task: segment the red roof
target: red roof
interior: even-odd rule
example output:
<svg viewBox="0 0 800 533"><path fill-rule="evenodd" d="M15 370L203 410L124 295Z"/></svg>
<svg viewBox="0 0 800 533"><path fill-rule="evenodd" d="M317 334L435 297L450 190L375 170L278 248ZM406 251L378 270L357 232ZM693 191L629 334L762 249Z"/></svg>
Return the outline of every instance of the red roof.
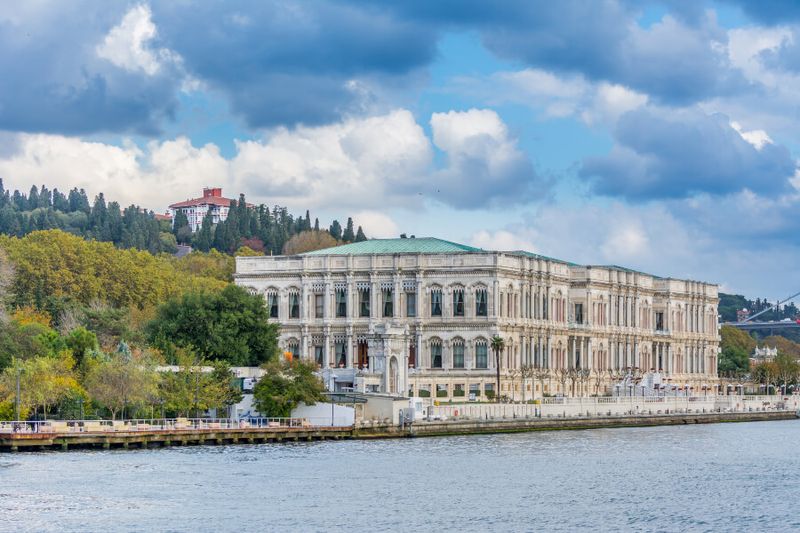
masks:
<svg viewBox="0 0 800 533"><path fill-rule="evenodd" d="M203 197L188 200L169 205L170 208L175 208L192 207L204 205L229 206L231 203L236 201L236 200L220 197Z"/></svg>
<svg viewBox="0 0 800 533"><path fill-rule="evenodd" d="M222 197L222 188L211 188L207 187L203 189L203 197L188 200L170 205L169 208L173 209L177 208L194 207L206 205L221 206L229 206L237 200ZM253 204L246 203L247 207L254 207Z"/></svg>

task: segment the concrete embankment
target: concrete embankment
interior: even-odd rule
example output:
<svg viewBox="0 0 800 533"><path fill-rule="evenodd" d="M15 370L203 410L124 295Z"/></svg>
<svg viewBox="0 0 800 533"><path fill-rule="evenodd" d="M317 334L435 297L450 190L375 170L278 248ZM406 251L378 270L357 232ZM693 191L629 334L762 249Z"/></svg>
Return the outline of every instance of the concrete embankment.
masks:
<svg viewBox="0 0 800 533"><path fill-rule="evenodd" d="M305 428L187 429L135 431L99 432L81 432L47 433L41 432L0 434L0 451L34 451L84 449L152 448L174 446L272 443L352 438L352 427L311 427Z"/></svg>
<svg viewBox="0 0 800 533"><path fill-rule="evenodd" d="M783 420L797 420L797 414L793 411L769 411L765 412L695 413L668 415L639 415L604 417L546 418L475 420L477 419L418 422L407 428L387 426L355 429L353 438L391 438L444 436L540 431L659 426L695 424Z"/></svg>
<svg viewBox="0 0 800 533"><path fill-rule="evenodd" d="M0 451L38 451L53 450L154 448L174 446L273 443L344 439L405 438L541 431L636 427L782 420L797 420L796 411L767 411L761 412L696 413L660 415L638 415L603 417L539 418L519 418L486 420L472 419L420 422L404 428L392 426L352 427L331 428L325 427L291 428L251 428L132 431L107 432L23 433L0 434Z"/></svg>

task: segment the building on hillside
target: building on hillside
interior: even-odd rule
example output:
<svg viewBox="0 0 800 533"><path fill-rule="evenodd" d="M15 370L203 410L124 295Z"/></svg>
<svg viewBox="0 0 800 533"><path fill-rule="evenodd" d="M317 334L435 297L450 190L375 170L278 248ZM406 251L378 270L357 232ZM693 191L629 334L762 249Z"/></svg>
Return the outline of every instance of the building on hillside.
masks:
<svg viewBox="0 0 800 533"><path fill-rule="evenodd" d="M749 317L750 313L748 309L744 308L740 310L737 310L737 322L743 322Z"/></svg>
<svg viewBox="0 0 800 533"><path fill-rule="evenodd" d="M191 199L173 204L169 206L169 212L173 222L178 211L183 211L186 215L188 219L190 228L194 232L198 230L202 224L203 220L207 213L211 215L213 224L226 220L231 204L234 204L238 200L222 197L222 188L203 188L203 197ZM247 205L252 208L252 203Z"/></svg>
<svg viewBox="0 0 800 533"><path fill-rule="evenodd" d="M171 222L173 218L170 212L169 211L164 214L157 214L159 213L154 214L154 216L155 220L160 221L167 221Z"/></svg>
<svg viewBox="0 0 800 533"><path fill-rule="evenodd" d="M488 251L433 238L372 240L290 256L236 257L235 282L264 296L271 318L281 324L280 343L283 349L339 374L337 389L350 386L363 391L449 399L484 398L495 394L495 361L491 338L500 336L505 345L500 354L501 395L522 401L547 395L585 395L610 393L615 385L656 372L669 387L695 391L716 382L719 337L717 322L718 286L708 283L659 277L616 266L579 265L523 251Z"/></svg>
<svg viewBox="0 0 800 533"><path fill-rule="evenodd" d="M777 347L770 347L766 346L760 347L756 346L753 353L750 358L750 362L751 366L766 362L772 362L778 354L778 350Z"/></svg>

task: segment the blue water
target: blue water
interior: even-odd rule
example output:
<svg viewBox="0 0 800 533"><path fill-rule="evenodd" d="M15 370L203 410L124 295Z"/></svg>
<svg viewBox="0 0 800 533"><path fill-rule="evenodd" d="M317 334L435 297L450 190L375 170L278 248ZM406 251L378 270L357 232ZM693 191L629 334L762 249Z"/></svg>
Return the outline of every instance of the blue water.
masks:
<svg viewBox="0 0 800 533"><path fill-rule="evenodd" d="M800 436L800 421L784 421L671 427L549 432L505 435L371 441L350 441L137 450L0 454L0 531L223 531L570 531L590 529L602 531L800 531L800 460L796 449Z"/></svg>

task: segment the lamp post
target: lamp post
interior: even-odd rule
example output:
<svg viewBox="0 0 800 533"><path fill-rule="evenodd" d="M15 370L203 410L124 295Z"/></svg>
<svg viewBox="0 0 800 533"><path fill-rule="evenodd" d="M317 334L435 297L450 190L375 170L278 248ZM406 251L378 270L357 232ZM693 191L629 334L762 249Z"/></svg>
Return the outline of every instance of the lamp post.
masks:
<svg viewBox="0 0 800 533"><path fill-rule="evenodd" d="M80 418L78 419L83 420L84 418L84 401L82 397L79 397L78 400L79 406Z"/></svg>
<svg viewBox="0 0 800 533"><path fill-rule="evenodd" d="M20 419L20 388L21 368L17 362L16 383L15 410L15 418L18 422Z"/></svg>

